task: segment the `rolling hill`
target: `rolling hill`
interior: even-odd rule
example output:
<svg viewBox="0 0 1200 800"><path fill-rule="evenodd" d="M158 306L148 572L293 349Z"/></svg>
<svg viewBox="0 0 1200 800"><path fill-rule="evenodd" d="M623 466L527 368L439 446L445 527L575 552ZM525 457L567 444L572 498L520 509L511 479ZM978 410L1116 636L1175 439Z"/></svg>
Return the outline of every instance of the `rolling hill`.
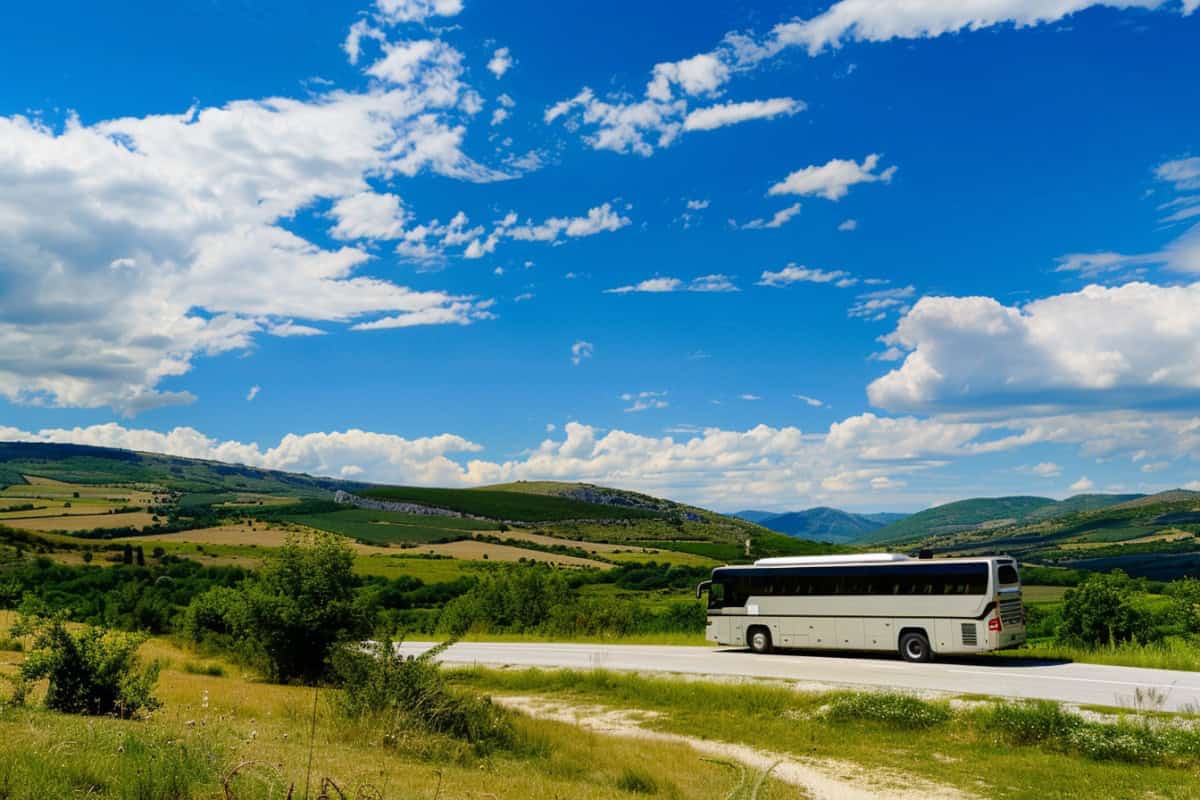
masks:
<svg viewBox="0 0 1200 800"><path fill-rule="evenodd" d="M999 529L1027 522L1052 519L1080 512L1097 510L1121 504L1142 497L1138 495L1102 495L1093 494L1074 496L1061 501L1039 496L1019 496L992 498L973 498L933 507L866 534L859 540L859 544L909 544L931 537L977 530Z"/></svg>
<svg viewBox="0 0 1200 800"><path fill-rule="evenodd" d="M792 536L836 543L853 543L874 531L905 518L904 514L881 513L875 514L857 514L828 507L816 507L800 511L779 513L755 511L736 512L734 516L753 522L767 528Z"/></svg>
<svg viewBox="0 0 1200 800"><path fill-rule="evenodd" d="M11 494L13 507L0 515L0 526L49 531L86 531L91 538L110 538L104 530L126 519L113 511L137 512L129 527L160 534L249 520L317 527L364 541L432 543L472 537L471 530L501 531L510 525L537 537L675 551L726 561L763 556L832 552L830 545L789 537L748 522L692 506L629 491L583 483L523 482L468 489L373 485L174 456L77 445L30 443L0 443L0 490ZM122 509L116 500L100 510L111 517L76 519L68 499L23 510L40 490L27 484L33 481L61 481L73 487L98 486L146 496L140 509ZM333 501L338 491L375 501L408 504L407 513L386 510L369 510ZM463 526L437 509L490 524Z"/></svg>

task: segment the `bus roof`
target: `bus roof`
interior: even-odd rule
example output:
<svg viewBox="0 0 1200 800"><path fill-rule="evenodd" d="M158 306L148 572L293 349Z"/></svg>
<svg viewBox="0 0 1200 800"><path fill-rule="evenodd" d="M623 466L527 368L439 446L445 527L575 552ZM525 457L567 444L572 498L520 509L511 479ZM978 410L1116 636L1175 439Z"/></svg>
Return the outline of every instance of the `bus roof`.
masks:
<svg viewBox="0 0 1200 800"><path fill-rule="evenodd" d="M838 566L884 564L925 563L931 560L942 562L976 562L1013 559L1009 556L985 556L958 558L932 559L914 558L903 554L880 552L869 553L811 556L798 556L763 558L754 562L753 567L825 566Z"/></svg>

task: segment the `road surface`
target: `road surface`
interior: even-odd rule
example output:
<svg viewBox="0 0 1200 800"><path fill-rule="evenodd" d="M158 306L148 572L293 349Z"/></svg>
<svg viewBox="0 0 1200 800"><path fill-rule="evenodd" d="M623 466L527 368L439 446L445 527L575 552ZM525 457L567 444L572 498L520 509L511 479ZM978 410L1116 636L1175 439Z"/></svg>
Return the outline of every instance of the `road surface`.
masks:
<svg viewBox="0 0 1200 800"><path fill-rule="evenodd" d="M1134 707L1136 690L1152 689L1166 698L1159 709L1169 711L1200 709L1200 673L1045 661L979 658L947 659L930 663L907 663L896 658L838 655L755 654L745 650L698 647L522 643L458 643L440 657L445 664L588 669L770 678L835 687L867 687L1046 699L1075 704ZM407 641L399 650L410 655L426 651L433 643Z"/></svg>

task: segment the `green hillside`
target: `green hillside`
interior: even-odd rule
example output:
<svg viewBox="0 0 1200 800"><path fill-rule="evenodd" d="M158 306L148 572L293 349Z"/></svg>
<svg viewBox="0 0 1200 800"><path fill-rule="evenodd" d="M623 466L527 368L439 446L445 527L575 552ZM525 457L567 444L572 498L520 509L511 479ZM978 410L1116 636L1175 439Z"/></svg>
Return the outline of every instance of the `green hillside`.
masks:
<svg viewBox="0 0 1200 800"><path fill-rule="evenodd" d="M1121 569L1132 575L1164 580L1200 575L1200 493L1176 490L1094 509L1065 514L1048 519L1028 519L1024 522L988 527L978 527L935 534L919 539L913 546L929 547L938 555L972 555L1007 553L1026 563L1094 571Z"/></svg>
<svg viewBox="0 0 1200 800"><path fill-rule="evenodd" d="M356 490L362 488L364 484L203 460L118 449L66 444L10 442L0 444L0 487L24 483L24 474L73 483L100 485L153 484L168 490L186 493L210 493L249 492L326 498L338 489Z"/></svg>
<svg viewBox="0 0 1200 800"><path fill-rule="evenodd" d="M1019 524L1056 519L1080 513L1100 510L1142 500L1146 496L1137 494L1084 494L1073 496L1061 501L1035 496L1021 496L994 498L975 498L934 507L905 518L864 536L857 541L862 544L885 543L901 544L915 542L928 537L969 531L975 529L992 530L1010 527Z"/></svg>
<svg viewBox="0 0 1200 800"><path fill-rule="evenodd" d="M914 542L927 537L971 529L981 525L1001 525L1019 521L1038 509L1055 504L1054 499L1034 496L1015 496L996 498L979 498L959 501L935 507L915 514L863 536L859 541L863 544L901 544Z"/></svg>
<svg viewBox="0 0 1200 800"><path fill-rule="evenodd" d="M474 489L456 489L373 485L194 459L116 449L64 444L0 443L0 489L26 485L25 475L85 486L129 487L162 494L154 510L155 533L203 528L249 520L305 525L369 542L429 543L468 538L476 531L496 530L504 522L533 534L581 542L649 547L727 560L768 556L832 552L838 548L787 536L704 509L630 491L581 483L524 482ZM482 525L452 518L370 511L332 502L338 489L367 497L451 510L488 521ZM68 525L67 509L58 509L55 525ZM16 527L36 525L36 520L5 520ZM93 531L89 535L106 539L114 534Z"/></svg>

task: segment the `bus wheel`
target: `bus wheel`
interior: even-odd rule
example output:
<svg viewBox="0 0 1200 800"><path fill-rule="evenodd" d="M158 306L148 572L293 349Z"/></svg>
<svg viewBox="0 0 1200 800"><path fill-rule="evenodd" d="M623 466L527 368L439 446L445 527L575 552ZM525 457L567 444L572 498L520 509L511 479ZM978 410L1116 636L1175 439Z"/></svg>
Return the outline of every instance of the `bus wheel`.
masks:
<svg viewBox="0 0 1200 800"><path fill-rule="evenodd" d="M773 648L770 633L766 628L756 627L751 630L748 636L748 643L751 649L756 653L763 654L771 653Z"/></svg>
<svg viewBox="0 0 1200 800"><path fill-rule="evenodd" d="M911 662L929 662L932 657L932 651L928 640L925 634L920 632L907 632L900 637L899 648L900 654L904 660Z"/></svg>

